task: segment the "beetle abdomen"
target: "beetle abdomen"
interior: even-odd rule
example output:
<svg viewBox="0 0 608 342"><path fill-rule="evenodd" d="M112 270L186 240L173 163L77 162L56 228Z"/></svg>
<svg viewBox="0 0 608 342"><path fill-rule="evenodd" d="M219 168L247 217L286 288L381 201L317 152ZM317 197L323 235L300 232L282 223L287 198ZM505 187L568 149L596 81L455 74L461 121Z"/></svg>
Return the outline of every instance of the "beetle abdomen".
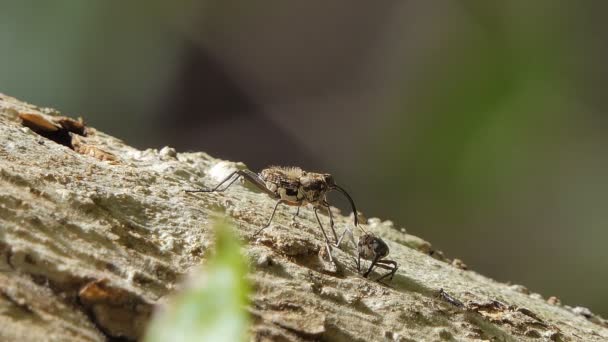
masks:
<svg viewBox="0 0 608 342"><path fill-rule="evenodd" d="M260 177L265 183L267 188L283 200L296 204L302 203L303 197L300 193L300 177L298 176L302 174L302 169L296 168L271 167L260 171Z"/></svg>
<svg viewBox="0 0 608 342"><path fill-rule="evenodd" d="M364 259L371 260L377 257L381 259L385 257L389 254L389 249L385 242L381 239L369 233L364 235L359 239L358 248L359 255Z"/></svg>

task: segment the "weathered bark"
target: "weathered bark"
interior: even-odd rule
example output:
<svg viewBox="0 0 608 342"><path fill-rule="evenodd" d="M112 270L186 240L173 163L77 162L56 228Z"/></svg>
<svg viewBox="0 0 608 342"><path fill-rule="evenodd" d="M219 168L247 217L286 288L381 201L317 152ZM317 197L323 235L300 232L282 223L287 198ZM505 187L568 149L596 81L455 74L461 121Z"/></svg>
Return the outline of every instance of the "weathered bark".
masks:
<svg viewBox="0 0 608 342"><path fill-rule="evenodd" d="M141 335L154 304L170 292L188 269L200 263L211 244L209 222L212 211L224 210L236 223L254 268L251 278L256 287L250 311L253 316L252 340L396 340L570 340L599 341L608 339L607 322L579 308L573 309L535 294L528 294L525 288L496 282L433 253L429 244L396 228L388 221L370 219L367 229L384 238L391 248L390 258L398 262L401 268L388 286L363 278L355 272L351 246L333 252L338 267L332 267L319 254L323 246L321 235L311 210L302 209L298 218L292 221L293 208L280 207L273 224L256 239L251 236L268 218L275 202L262 193L241 185L235 185L226 192L209 194L187 194L182 190L218 182L223 167L236 164L223 163L203 153L174 153L171 149L139 151L110 136L90 129L86 138L70 132L72 122L51 121L46 129L73 138L71 147L59 144L34 132L37 122L24 127L21 119L43 114L56 115L53 110L39 108L0 94L0 341L10 341L138 339ZM353 221L337 213L336 224L341 229Z"/></svg>

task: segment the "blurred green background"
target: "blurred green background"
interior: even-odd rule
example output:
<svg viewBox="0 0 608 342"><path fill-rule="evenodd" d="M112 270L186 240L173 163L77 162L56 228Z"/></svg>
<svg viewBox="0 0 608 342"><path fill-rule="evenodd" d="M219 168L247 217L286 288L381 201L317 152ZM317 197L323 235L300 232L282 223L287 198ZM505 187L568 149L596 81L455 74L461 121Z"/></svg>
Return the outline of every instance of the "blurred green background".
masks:
<svg viewBox="0 0 608 342"><path fill-rule="evenodd" d="M558 296L565 304L585 306L608 317L608 275L607 134L608 31L604 23L608 5L601 1L509 1L501 4L484 1L383 1L379 3L334 1L329 4L306 2L191 1L17 1L0 1L0 92L40 105L53 106L68 115L84 117L87 123L141 148L170 145L182 150L203 150L219 158L245 161L252 170L271 164L295 165L333 173L338 182L349 191L366 216L387 218L426 239L449 256L463 259L471 268L496 279L525 285L535 292Z"/></svg>

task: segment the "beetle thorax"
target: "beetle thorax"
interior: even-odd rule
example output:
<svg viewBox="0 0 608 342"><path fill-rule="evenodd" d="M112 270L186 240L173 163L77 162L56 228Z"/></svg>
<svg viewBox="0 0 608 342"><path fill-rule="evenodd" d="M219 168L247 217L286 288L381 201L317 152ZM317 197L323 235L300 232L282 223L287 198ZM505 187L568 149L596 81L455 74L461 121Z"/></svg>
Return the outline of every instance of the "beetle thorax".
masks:
<svg viewBox="0 0 608 342"><path fill-rule="evenodd" d="M329 185L326 181L326 175L317 173L305 173L300 179L300 191L304 199L309 203L316 204L325 200L326 193L329 191Z"/></svg>
<svg viewBox="0 0 608 342"><path fill-rule="evenodd" d="M334 182L330 175L303 171L299 168L271 167L260 171L260 177L265 183L266 187L280 198L293 204L300 205L310 203L314 205L318 205L325 200L325 196Z"/></svg>

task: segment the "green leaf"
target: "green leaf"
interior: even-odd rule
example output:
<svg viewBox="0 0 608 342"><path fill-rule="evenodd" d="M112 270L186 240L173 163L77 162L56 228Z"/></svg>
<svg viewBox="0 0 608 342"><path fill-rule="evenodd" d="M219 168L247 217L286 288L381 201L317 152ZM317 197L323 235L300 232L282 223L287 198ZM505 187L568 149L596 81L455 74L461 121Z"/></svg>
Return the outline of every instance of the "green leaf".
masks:
<svg viewBox="0 0 608 342"><path fill-rule="evenodd" d="M149 327L145 338L147 342L184 341L241 341L245 340L249 322L249 318L246 308L248 303L249 285L246 279L247 270L247 263L244 257L240 252L240 243L232 232L232 226L224 219L216 221L214 225L216 238L216 245L215 252L209 259L205 266L200 267L195 271L189 284L183 292L176 294L162 311L156 313Z"/></svg>

